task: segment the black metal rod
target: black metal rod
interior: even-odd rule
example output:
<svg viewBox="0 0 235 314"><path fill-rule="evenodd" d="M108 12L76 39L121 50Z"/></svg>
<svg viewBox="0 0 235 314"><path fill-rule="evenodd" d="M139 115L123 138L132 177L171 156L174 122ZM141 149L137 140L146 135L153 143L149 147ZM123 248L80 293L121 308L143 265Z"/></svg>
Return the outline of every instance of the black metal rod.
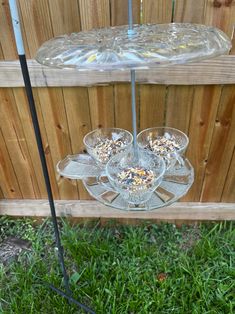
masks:
<svg viewBox="0 0 235 314"><path fill-rule="evenodd" d="M52 290L56 292L67 299L71 302L77 305L83 309L88 313L95 314L95 312L93 310L86 306L80 303L76 300L70 296L68 296L61 290L53 286L54 285L49 285L49 286Z"/></svg>
<svg viewBox="0 0 235 314"><path fill-rule="evenodd" d="M57 249L58 247L58 257L62 272L66 291L66 294L60 290L51 285L49 285L52 289L68 299L69 301L74 303L82 308L89 313L95 313L94 311L72 298L72 293L69 287L69 279L66 270L64 260L64 252L63 247L61 244L60 236L56 214L55 206L52 192L46 160L44 152L41 134L37 114L31 84L25 55L19 55L20 62L27 96L31 115L34 129L39 153L43 172L44 177L47 191L48 197L51 213L54 229L56 244Z"/></svg>
<svg viewBox="0 0 235 314"><path fill-rule="evenodd" d="M67 294L71 294L69 287L69 279L65 267L63 253L63 246L62 248L60 237L58 225L55 208L52 192L46 160L43 147L42 139L40 131L39 125L32 89L26 60L25 55L19 55L20 65L21 63L21 68L24 80L25 88L28 100L31 115L35 134L36 140L41 162L43 173L46 186L48 197L51 213L54 229L56 244L58 251L58 255L60 264L64 279L64 283Z"/></svg>

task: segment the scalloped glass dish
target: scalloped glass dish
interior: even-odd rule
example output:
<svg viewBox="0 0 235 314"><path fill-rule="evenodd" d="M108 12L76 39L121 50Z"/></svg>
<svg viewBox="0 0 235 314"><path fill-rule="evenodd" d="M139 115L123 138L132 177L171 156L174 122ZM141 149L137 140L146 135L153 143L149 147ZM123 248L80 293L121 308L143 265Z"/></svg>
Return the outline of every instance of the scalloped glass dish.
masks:
<svg viewBox="0 0 235 314"><path fill-rule="evenodd" d="M82 70L91 70L104 71L144 68L148 68L154 65L162 65L184 63L206 59L228 53L231 48L231 42L227 36L220 30L214 27L197 24L183 23L171 23L167 24L156 24L134 25L134 35L128 35L128 26L119 26L92 30L56 37L44 43L39 49L36 56L36 60L40 63L44 65L56 68L64 68Z"/></svg>
<svg viewBox="0 0 235 314"><path fill-rule="evenodd" d="M57 163L56 168L57 172L62 176L71 179L82 179L86 178L90 176L93 177L97 177L101 175L101 170L97 165L92 157L87 154L78 154L74 155L70 155L66 156L66 158L62 160Z"/></svg>

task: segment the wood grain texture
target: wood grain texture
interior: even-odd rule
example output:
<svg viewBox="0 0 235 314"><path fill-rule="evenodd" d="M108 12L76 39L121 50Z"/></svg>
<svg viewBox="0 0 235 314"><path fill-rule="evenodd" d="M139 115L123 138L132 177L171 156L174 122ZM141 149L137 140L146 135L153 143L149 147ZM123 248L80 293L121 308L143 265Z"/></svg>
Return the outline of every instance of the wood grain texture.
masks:
<svg viewBox="0 0 235 314"><path fill-rule="evenodd" d="M37 91L38 92L42 113L48 140L49 145L53 162L55 168L57 163L68 154L71 153L71 146L69 134L67 118L65 109L63 96L61 88L53 88L49 89L43 88ZM78 194L76 181L70 180L65 179L57 175L58 186L60 197L63 198L78 199Z"/></svg>
<svg viewBox="0 0 235 314"><path fill-rule="evenodd" d="M81 26L82 30L88 30L94 28L99 28L103 27L110 26L110 11L109 0L79 0L79 4L81 20Z"/></svg>
<svg viewBox="0 0 235 314"><path fill-rule="evenodd" d="M235 9L235 5L234 1L222 0L205 0L205 16L204 23L207 25L211 25L217 27L223 31L231 38L232 36L234 24Z"/></svg>
<svg viewBox="0 0 235 314"><path fill-rule="evenodd" d="M65 106L67 117L69 130L71 145L73 154L76 154L80 152L85 148L83 142L83 138L91 129L91 123L89 105L89 101L87 88L71 87L63 88L63 92L64 96ZM78 180L77 183L79 191L79 199L91 199L85 188L80 180Z"/></svg>
<svg viewBox="0 0 235 314"><path fill-rule="evenodd" d="M111 21L111 26L121 25L127 25L128 23L128 2L125 0L110 0ZM133 0L132 4L133 10L133 23L137 24L140 23L140 0Z"/></svg>
<svg viewBox="0 0 235 314"><path fill-rule="evenodd" d="M213 201L220 201L222 196L223 189L229 168L235 144L235 86L227 86L223 88L220 104L217 115L209 154L208 159L201 197L201 201L208 201L213 199Z"/></svg>
<svg viewBox="0 0 235 314"><path fill-rule="evenodd" d="M195 180L193 185L187 194L183 199L185 201L189 200L192 201L199 201L207 162L215 121L221 93L221 86L215 86L195 86L192 104L192 109L189 130L189 146L187 152L187 157L190 161L194 167L195 171Z"/></svg>
<svg viewBox="0 0 235 314"><path fill-rule="evenodd" d="M73 32L79 32L81 29L81 27L79 9L78 2L76 1L60 0L54 0L52 1L48 1L52 26L54 36L56 36L64 34L69 34Z"/></svg>
<svg viewBox="0 0 235 314"><path fill-rule="evenodd" d="M172 0L143 0L142 5L143 10L143 14L142 23L170 23L172 19Z"/></svg>
<svg viewBox="0 0 235 314"><path fill-rule="evenodd" d="M25 140L27 144L29 150L29 154L32 161L33 161L33 165L35 174L35 179L37 180L39 191L39 195L34 196L38 198L43 198L47 197L47 195L44 178L42 172L41 164L39 155L34 131L31 118L29 107L25 91L23 88L14 88L13 91L16 106L25 136Z"/></svg>
<svg viewBox="0 0 235 314"><path fill-rule="evenodd" d="M113 86L108 86L106 87L94 87L88 88L89 104L90 108L91 122L92 129L100 127L112 127L114 124L114 114L113 91ZM93 28L97 28L110 26L110 8L108 0L85 0L79 0L79 4L81 15L81 26L82 30L87 30Z"/></svg>
<svg viewBox="0 0 235 314"><path fill-rule="evenodd" d="M49 7L47 0L33 1L35 0L20 0L19 3L23 21L23 26L26 31L26 39L29 49L30 57L34 57L38 49L42 43L49 39L53 37L53 33L52 28Z"/></svg>
<svg viewBox="0 0 235 314"><path fill-rule="evenodd" d="M50 180L53 196L56 199L60 199L59 191L56 176L55 170L55 166L53 162L52 153L49 143L46 130L45 122L43 118L42 108L41 107L40 98L38 93L38 89L33 88L33 92L34 98L40 129L40 131L42 138L44 152L48 169L49 173ZM34 149L37 151L37 147L35 145Z"/></svg>
<svg viewBox="0 0 235 314"><path fill-rule="evenodd" d="M34 198L39 196L39 191L38 184L36 178L32 160L31 160L25 136L19 116L16 106L14 97L13 93L11 89L0 89L0 118L1 122L0 127L5 140L6 146L13 164L22 195L25 198Z"/></svg>
<svg viewBox="0 0 235 314"><path fill-rule="evenodd" d="M3 58L6 59L17 59L17 54L15 42L13 32L10 15L9 3L6 1L1 1L0 6L0 41L2 50Z"/></svg>
<svg viewBox="0 0 235 314"><path fill-rule="evenodd" d="M0 43L0 60L4 59L3 50L2 51L1 41Z"/></svg>
<svg viewBox="0 0 235 314"><path fill-rule="evenodd" d="M114 88L115 106L115 126L119 128L122 128L127 130L132 131L132 119L131 98L131 85L129 84L116 84ZM136 106L137 124L139 120L139 87L140 86L136 85ZM139 125L136 126L139 130Z"/></svg>
<svg viewBox="0 0 235 314"><path fill-rule="evenodd" d="M136 80L138 83L149 84L172 85L198 85L235 84L235 55L228 55L196 63L192 63L185 65L179 65L159 67L152 67L148 70L140 70L136 71ZM31 78L32 86L37 87L43 87L48 86L52 87L67 86L84 86L105 85L117 82L130 82L130 75L129 71L99 72L78 72L73 70L63 71L42 66L33 60L28 60L28 64ZM20 66L18 61L0 61L0 87L20 87L24 86Z"/></svg>
<svg viewBox="0 0 235 314"><path fill-rule="evenodd" d="M128 223L133 220L162 221L177 222L186 221L210 221L235 220L235 204L215 203L190 203L186 202L176 203L170 206L151 211L124 211L108 207L96 201L55 201L57 215L64 217L75 217L88 220L95 219L108 220L113 219L124 223ZM0 200L0 215L22 216L45 217L50 216L50 211L48 201L44 200L35 200L31 201L25 200Z"/></svg>
<svg viewBox="0 0 235 314"><path fill-rule="evenodd" d="M187 134L189 128L193 97L194 87L192 86L169 86L167 91L166 110L166 126L167 126L179 129Z"/></svg>
<svg viewBox="0 0 235 314"><path fill-rule="evenodd" d="M225 183L221 200L223 202L234 202L235 200L235 151L234 149L233 155L227 175L225 182Z"/></svg>
<svg viewBox="0 0 235 314"><path fill-rule="evenodd" d="M92 129L94 129L104 127L113 127L114 125L114 114L113 93L113 86L107 86L105 87L92 87L88 88L89 100L90 111L91 117L91 121Z"/></svg>
<svg viewBox="0 0 235 314"><path fill-rule="evenodd" d="M22 194L19 185L13 166L4 138L4 137L1 130L0 131L0 183L2 194L3 192L3 197L9 199L14 198L12 199L22 198Z"/></svg>
<svg viewBox="0 0 235 314"><path fill-rule="evenodd" d="M159 126L163 126L165 124L164 117L166 97L166 93L167 87L163 85L140 85L140 130L147 128Z"/></svg>
<svg viewBox="0 0 235 314"><path fill-rule="evenodd" d="M196 23L202 24L204 23L205 11L205 1L207 0L196 0L198 1L192 0L176 0L175 3L173 19L174 22Z"/></svg>

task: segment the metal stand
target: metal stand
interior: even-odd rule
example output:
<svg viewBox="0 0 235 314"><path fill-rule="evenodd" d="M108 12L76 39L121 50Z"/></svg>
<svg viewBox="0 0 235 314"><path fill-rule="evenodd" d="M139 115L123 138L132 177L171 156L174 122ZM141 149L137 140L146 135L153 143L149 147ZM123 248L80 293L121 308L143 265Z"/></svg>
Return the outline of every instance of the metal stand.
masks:
<svg viewBox="0 0 235 314"><path fill-rule="evenodd" d="M131 76L131 90L132 110L132 118L133 138L133 142L135 155L137 158L137 124L136 107L135 88L135 70L131 70L130 72ZM128 22L129 26L128 31L128 36L130 37L134 35L133 24L133 18L132 11L133 13L132 6L132 0L128 0Z"/></svg>
<svg viewBox="0 0 235 314"><path fill-rule="evenodd" d="M21 31L19 18L17 5L16 4L16 0L10 0L9 2L12 22L13 26L17 49L21 66L26 92L33 124L36 139L42 167L44 177L50 206L51 213L54 229L56 244L58 251L58 256L59 262L63 276L66 293L54 287L53 285L49 284L49 286L51 289L69 300L69 302L73 303L80 307L88 313L95 313L93 310L82 304L72 298L72 293L69 287L69 279L66 270L64 260L63 249L60 238L60 234L57 221L55 207L52 192L46 160L44 152L42 140L35 105L30 78L27 65Z"/></svg>

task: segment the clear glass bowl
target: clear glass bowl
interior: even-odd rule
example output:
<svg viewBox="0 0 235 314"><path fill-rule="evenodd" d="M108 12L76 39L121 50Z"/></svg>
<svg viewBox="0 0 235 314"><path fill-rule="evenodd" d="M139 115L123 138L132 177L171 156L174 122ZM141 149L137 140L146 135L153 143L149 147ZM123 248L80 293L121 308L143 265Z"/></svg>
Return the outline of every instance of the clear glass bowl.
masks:
<svg viewBox="0 0 235 314"><path fill-rule="evenodd" d="M155 65L162 65L183 63L202 60L228 53L231 48L231 42L227 35L220 30L214 27L197 24L183 23L171 23L167 24L153 24L133 25L134 35L128 35L128 25L97 29L64 35L54 38L44 43L39 49L36 56L36 60L40 63L47 66L58 68L64 68L80 70L87 70L108 71L132 68L149 68Z"/></svg>
<svg viewBox="0 0 235 314"><path fill-rule="evenodd" d="M108 177L110 183L113 187L128 203L133 205L138 206L142 204L146 204L151 197L156 188L160 185L165 171L165 164L162 158L149 153L145 151L138 152L136 155L132 149L131 151L122 153L115 156L110 159L106 166L106 174ZM128 179L128 173L130 178L132 173L132 178Z"/></svg>
<svg viewBox="0 0 235 314"><path fill-rule="evenodd" d="M123 129L117 128L101 128L91 131L90 133L86 134L83 140L84 144L89 155L93 157L97 164L102 168L104 167L112 156L123 151L129 150L132 146L133 138L132 134L128 131Z"/></svg>
<svg viewBox="0 0 235 314"><path fill-rule="evenodd" d="M189 141L188 136L180 130L174 128L166 127L155 127L153 128L146 129L139 133L137 137L137 143L139 150L146 150L154 154L163 158L166 164L166 168L167 170L174 166L175 166L177 159L181 165L183 161L182 156L183 156L187 148Z"/></svg>

